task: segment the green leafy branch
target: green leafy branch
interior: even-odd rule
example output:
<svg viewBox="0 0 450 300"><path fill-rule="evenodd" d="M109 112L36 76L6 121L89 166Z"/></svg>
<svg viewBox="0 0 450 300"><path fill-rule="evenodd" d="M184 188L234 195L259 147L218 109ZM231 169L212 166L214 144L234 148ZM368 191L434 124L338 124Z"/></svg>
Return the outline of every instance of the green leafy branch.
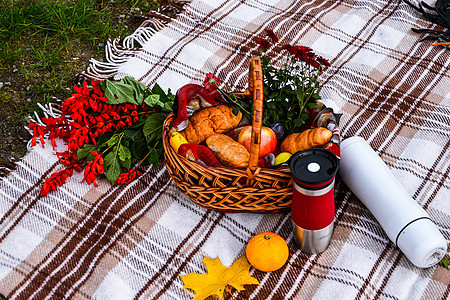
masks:
<svg viewBox="0 0 450 300"><path fill-rule="evenodd" d="M138 105L142 105L144 103L151 107L158 106L162 112L169 113L172 111L173 101L175 97L169 89L167 95L158 84L155 84L151 90L147 86L131 77L126 77L117 81L111 79L107 79L101 82L100 85L109 104L114 104L129 103Z"/></svg>
<svg viewBox="0 0 450 300"><path fill-rule="evenodd" d="M118 81L107 79L100 83L105 96L108 100L108 104L116 104L129 103L139 105L147 105L152 109L139 114L139 121L135 123L130 127L125 127L114 132L106 133L99 137L96 146L92 144L87 144L82 148L78 149L77 154L78 161L83 159L87 162L91 161L94 157L89 151L95 151L101 154L104 160L104 168L106 177L113 185L123 170L129 171L134 160L140 160L138 165L152 165L157 168L161 156L164 151L163 146L160 142L163 132L163 124L167 116L172 110L173 102L175 97L170 91L166 94L159 85L155 84L151 90L141 83L130 77L126 77Z"/></svg>

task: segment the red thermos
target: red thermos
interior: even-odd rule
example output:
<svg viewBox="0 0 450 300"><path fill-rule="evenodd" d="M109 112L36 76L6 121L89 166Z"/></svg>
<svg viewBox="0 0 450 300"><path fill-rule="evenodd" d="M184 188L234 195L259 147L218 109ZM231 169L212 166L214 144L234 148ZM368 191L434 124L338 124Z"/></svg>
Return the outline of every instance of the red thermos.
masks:
<svg viewBox="0 0 450 300"><path fill-rule="evenodd" d="M292 198L291 213L292 222L295 240L298 246L302 251L313 254L319 253L325 250L329 246L334 225L335 206L334 193L334 184L335 176L339 166L339 160L335 154L329 150L317 148L296 152L291 158L289 164L294 180L293 194Z"/></svg>

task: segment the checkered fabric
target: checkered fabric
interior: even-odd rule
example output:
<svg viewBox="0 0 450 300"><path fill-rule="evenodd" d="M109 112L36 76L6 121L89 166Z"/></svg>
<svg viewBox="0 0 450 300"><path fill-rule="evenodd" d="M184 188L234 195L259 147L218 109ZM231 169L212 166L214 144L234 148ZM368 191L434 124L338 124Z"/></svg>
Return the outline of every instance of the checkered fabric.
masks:
<svg viewBox="0 0 450 300"><path fill-rule="evenodd" d="M372 215L338 177L335 186L336 209L334 230L329 248L321 254L312 255L299 251L294 242L289 214L226 214L203 209L190 201L174 186L163 164L157 169L148 168L140 178L125 186L112 186L102 179L97 189L82 182L82 174L76 174L61 188L42 198L38 196L43 180L62 168L50 147L42 148L38 146L28 153L14 172L0 182L0 292L11 299L191 299L195 293L184 289L180 275L207 272L202 261L203 256L218 257L226 267L245 253L246 244L253 235L265 231L277 232L287 241L290 252L288 262L278 271L266 273L250 268L250 275L258 278L260 285L247 285L245 291L232 290L232 295L225 293L225 299L379 299L448 299L450 292L450 271L441 264L425 269L416 268L388 238ZM436 28L401 0L292 1L258 0L194 0L175 20L149 38L140 50L124 51L123 61L117 69L116 77L133 76L148 85L159 84L174 91L186 83L201 83L206 73L211 72L237 90L245 90L247 80L249 59L257 48L254 39L264 35L265 29L272 29L280 38L279 43L308 46L332 63L321 77L321 95L325 103L343 113L340 124L342 137L361 136L370 143L415 201L426 210L448 242L450 237L450 50L419 41L421 36L411 31L411 27ZM277 62L283 53L273 53Z"/></svg>

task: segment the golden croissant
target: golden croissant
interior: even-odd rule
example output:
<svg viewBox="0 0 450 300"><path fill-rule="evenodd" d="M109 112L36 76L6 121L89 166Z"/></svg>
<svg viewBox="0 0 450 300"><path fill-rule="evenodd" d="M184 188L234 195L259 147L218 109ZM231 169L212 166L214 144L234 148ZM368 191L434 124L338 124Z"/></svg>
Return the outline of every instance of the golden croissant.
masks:
<svg viewBox="0 0 450 300"><path fill-rule="evenodd" d="M320 147L324 145L331 139L332 135L331 131L323 127L316 127L318 128L308 129L299 133L295 133L291 134L284 139L280 146L281 152L288 152L292 154L296 152L312 148Z"/></svg>
<svg viewBox="0 0 450 300"><path fill-rule="evenodd" d="M181 133L189 143L198 144L202 143L210 136L217 133L224 133L236 127L239 123L242 117L242 113L240 111L237 116L232 113L233 108L225 105L219 105L203 109L199 111L189 118L189 124Z"/></svg>

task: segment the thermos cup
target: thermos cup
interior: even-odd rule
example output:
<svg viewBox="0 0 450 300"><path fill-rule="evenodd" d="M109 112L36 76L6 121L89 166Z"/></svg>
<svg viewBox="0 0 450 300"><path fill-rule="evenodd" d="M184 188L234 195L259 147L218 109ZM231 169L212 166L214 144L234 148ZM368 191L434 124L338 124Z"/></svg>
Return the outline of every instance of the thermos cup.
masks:
<svg viewBox="0 0 450 300"><path fill-rule="evenodd" d="M425 268L432 266L440 261L447 251L447 242L423 208L419 206L399 183L381 159L364 139L360 137L350 137L341 142L341 158L339 174L341 178L352 191L369 210L381 225L389 238L405 255L415 266Z"/></svg>
<svg viewBox="0 0 450 300"><path fill-rule="evenodd" d="M295 240L298 247L303 251L312 254L316 254L324 251L329 245L333 231L335 211L334 188L335 175L339 166L339 160L333 152L319 148L307 149L309 150L300 151L292 155L289 164L294 180L293 194L291 208L291 216Z"/></svg>

